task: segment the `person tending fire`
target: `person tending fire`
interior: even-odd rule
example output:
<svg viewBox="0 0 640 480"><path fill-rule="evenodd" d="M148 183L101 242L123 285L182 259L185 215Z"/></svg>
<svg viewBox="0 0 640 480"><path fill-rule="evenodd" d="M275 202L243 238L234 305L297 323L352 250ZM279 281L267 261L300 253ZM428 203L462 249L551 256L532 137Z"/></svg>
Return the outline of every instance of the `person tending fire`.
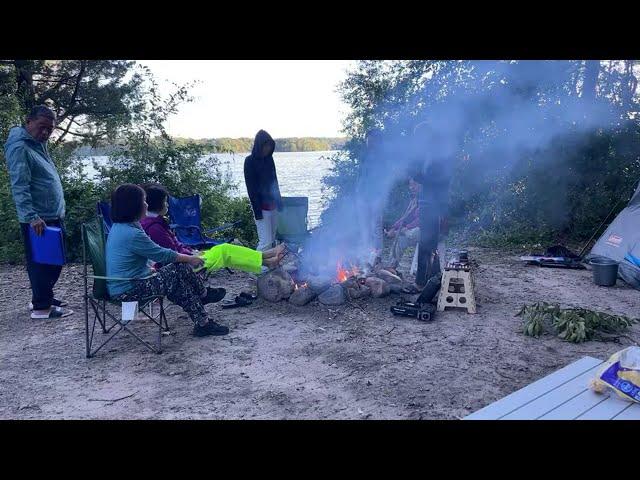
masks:
<svg viewBox="0 0 640 480"><path fill-rule="evenodd" d="M410 202L402 215L389 229L385 229L385 235L393 240L390 250L390 259L385 268L395 274L398 274L398 267L407 248L418 243L420 238L420 216L419 197L423 186L410 176L408 184L409 190L412 195ZM448 230L448 223L446 217L440 217L439 222L439 240L437 246L437 250L441 268L442 270L446 246L444 240Z"/></svg>
<svg viewBox="0 0 640 480"><path fill-rule="evenodd" d="M397 269L405 251L410 245L415 245L418 241L420 235L419 220L418 196L422 186L411 177L409 180L409 190L412 196L408 206L402 215L389 229L384 231L386 236L394 239L391 248L390 260L386 269L392 269L394 273L397 273Z"/></svg>
<svg viewBox="0 0 640 480"><path fill-rule="evenodd" d="M452 162L445 160L445 148L442 141L427 122L422 122L415 127L413 138L413 150L415 157L415 165L413 177L422 187L418 196L419 224L420 231L418 249L418 266L416 276L416 286L423 289L428 280L440 272L440 264L436 262L438 241L444 232L441 226L445 226L446 222L441 222L442 218L446 217L449 189L452 173ZM439 254L444 255L444 251Z"/></svg>

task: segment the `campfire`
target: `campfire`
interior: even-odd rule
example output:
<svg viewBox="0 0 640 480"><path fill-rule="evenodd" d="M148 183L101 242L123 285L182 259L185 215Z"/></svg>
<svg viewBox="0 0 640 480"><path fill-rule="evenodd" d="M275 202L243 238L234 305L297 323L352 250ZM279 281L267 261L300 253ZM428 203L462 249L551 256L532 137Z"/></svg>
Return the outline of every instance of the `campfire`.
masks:
<svg viewBox="0 0 640 480"><path fill-rule="evenodd" d="M297 305L304 305L317 298L320 303L327 305L338 305L352 300L371 296L380 297L387 295L391 292L400 292L404 286L401 278L379 266L361 265L353 261L342 259L336 262L334 269L328 266L310 271L298 262L267 273L258 279L258 294L264 299L274 302L285 300Z"/></svg>
<svg viewBox="0 0 640 480"><path fill-rule="evenodd" d="M350 269L344 269L341 261L338 261L336 268L336 280L340 283L345 281L351 277L357 277L360 272L357 266L352 265Z"/></svg>

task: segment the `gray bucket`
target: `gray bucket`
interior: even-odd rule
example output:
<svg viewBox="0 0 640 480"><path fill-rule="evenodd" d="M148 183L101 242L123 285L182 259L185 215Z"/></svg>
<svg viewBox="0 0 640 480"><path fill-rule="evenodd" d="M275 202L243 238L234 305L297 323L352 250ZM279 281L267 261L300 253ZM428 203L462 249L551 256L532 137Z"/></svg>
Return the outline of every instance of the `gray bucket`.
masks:
<svg viewBox="0 0 640 480"><path fill-rule="evenodd" d="M612 286L616 284L618 272L618 263L609 259L600 258L591 260L590 264L593 270L593 280L596 285L605 286Z"/></svg>

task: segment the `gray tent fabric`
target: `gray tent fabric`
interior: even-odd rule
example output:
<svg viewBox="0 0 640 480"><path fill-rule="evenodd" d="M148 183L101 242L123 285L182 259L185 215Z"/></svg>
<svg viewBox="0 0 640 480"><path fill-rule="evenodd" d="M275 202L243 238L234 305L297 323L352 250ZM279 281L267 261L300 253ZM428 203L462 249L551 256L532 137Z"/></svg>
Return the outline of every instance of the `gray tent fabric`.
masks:
<svg viewBox="0 0 640 480"><path fill-rule="evenodd" d="M597 241L585 260L589 260L598 257L604 257L619 262L619 275L623 280L636 288L640 288L640 268L624 258L628 253L640 259L640 183L627 206L622 210Z"/></svg>

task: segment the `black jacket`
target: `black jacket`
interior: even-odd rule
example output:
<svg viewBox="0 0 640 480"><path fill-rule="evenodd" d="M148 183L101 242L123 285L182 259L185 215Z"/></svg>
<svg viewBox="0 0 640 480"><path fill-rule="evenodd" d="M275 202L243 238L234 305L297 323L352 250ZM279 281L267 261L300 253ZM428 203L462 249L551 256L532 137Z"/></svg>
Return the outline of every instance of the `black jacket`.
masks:
<svg viewBox="0 0 640 480"><path fill-rule="evenodd" d="M271 204L275 204L278 210L282 210L282 201L274 162L272 154L275 148L275 143L272 137L264 130L260 130L256 135L251 155L245 158L244 167L245 182L255 218L258 220L262 219L262 205L266 203ZM266 157L262 157L262 148L265 143L270 143L270 152Z"/></svg>

